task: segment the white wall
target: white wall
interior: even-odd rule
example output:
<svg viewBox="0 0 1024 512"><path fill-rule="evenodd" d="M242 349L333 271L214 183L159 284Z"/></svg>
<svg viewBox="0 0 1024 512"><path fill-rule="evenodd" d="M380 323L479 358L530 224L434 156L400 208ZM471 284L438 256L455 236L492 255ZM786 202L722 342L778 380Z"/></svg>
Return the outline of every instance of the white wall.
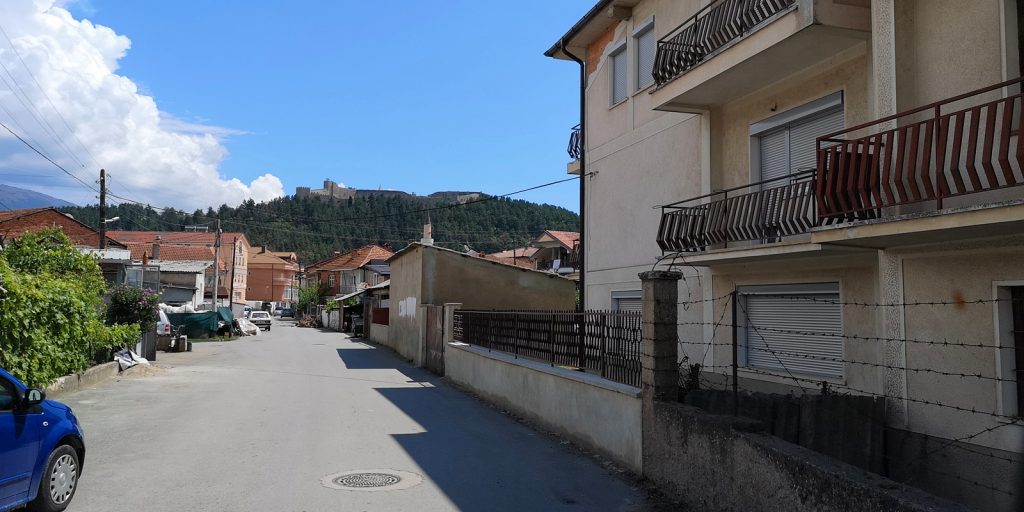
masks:
<svg viewBox="0 0 1024 512"><path fill-rule="evenodd" d="M459 343L449 343L445 350L445 374L448 379L517 414L542 424L593 450L608 456L637 473L641 473L642 455L641 407L640 389L606 380L592 375L551 367L545 364L479 348Z"/></svg>

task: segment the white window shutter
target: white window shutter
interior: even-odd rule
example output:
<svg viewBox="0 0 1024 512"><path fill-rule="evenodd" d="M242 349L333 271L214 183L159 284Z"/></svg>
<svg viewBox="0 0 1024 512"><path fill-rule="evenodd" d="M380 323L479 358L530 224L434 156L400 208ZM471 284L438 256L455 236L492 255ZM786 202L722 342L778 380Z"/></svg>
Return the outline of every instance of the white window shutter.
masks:
<svg viewBox="0 0 1024 512"><path fill-rule="evenodd" d="M744 327L746 366L787 374L840 378L844 375L841 307L838 293L812 294L789 293L785 294L742 294L739 314Z"/></svg>
<svg viewBox="0 0 1024 512"><path fill-rule="evenodd" d="M637 49L637 90L642 89L653 83L653 69L657 44L655 37L655 32L652 26L636 37Z"/></svg>
<svg viewBox="0 0 1024 512"><path fill-rule="evenodd" d="M612 68L612 103L616 104L626 99L627 93L627 53L623 49L611 56Z"/></svg>
<svg viewBox="0 0 1024 512"><path fill-rule="evenodd" d="M789 150L787 129L783 128L759 136L760 156L760 181L778 178L789 174ZM785 180L780 180L765 184L761 188L772 188L785 185Z"/></svg>
<svg viewBox="0 0 1024 512"><path fill-rule="evenodd" d="M839 107L793 124L790 129L790 172L797 172L803 170L816 168L816 141L817 137L844 129L844 117L842 107Z"/></svg>

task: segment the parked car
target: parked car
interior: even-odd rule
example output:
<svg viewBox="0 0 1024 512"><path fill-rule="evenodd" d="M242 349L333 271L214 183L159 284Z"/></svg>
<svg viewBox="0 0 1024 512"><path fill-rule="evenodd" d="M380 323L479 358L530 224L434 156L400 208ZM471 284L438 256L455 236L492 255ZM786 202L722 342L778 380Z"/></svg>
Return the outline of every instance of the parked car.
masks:
<svg viewBox="0 0 1024 512"><path fill-rule="evenodd" d="M45 399L45 391L38 389L31 389L0 368L0 462L0 512L28 505L33 510L55 512L65 510L76 492L84 461L85 449L83 432L72 410L62 403Z"/></svg>
<svg viewBox="0 0 1024 512"><path fill-rule="evenodd" d="M276 306L273 311L272 314L275 316L281 316L284 309L284 307L282 306Z"/></svg>
<svg viewBox="0 0 1024 512"><path fill-rule="evenodd" d="M271 327L272 320L270 314L265 311L254 311L249 315L248 320L256 325L260 328L269 331Z"/></svg>
<svg viewBox="0 0 1024 512"><path fill-rule="evenodd" d="M281 318L294 318L294 310L291 308L283 308L280 313Z"/></svg>
<svg viewBox="0 0 1024 512"><path fill-rule="evenodd" d="M156 334L163 336L168 336L172 335L173 328L166 314L163 310L159 310L158 313L159 317L156 326Z"/></svg>

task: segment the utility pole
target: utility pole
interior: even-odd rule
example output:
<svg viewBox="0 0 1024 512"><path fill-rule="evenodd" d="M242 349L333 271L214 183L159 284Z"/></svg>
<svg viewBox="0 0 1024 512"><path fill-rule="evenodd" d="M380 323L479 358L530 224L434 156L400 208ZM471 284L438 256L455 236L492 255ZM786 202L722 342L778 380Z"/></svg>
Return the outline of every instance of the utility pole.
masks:
<svg viewBox="0 0 1024 512"><path fill-rule="evenodd" d="M105 170L101 168L99 183L100 189L99 194L99 214L100 218L99 223L99 249L106 249L106 189Z"/></svg>
<svg viewBox="0 0 1024 512"><path fill-rule="evenodd" d="M216 313L218 305L219 279L220 268L219 270L220 257L221 235L220 221L218 218L216 226L215 241L214 247L215 251L213 290L212 294L213 302L213 309Z"/></svg>

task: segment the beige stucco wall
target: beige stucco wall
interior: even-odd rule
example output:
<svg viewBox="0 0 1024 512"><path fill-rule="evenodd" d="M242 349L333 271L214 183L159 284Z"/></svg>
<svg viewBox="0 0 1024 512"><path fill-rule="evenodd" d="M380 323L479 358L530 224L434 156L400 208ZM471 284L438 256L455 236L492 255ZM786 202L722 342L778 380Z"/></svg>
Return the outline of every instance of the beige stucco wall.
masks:
<svg viewBox="0 0 1024 512"><path fill-rule="evenodd" d="M896 97L898 110L906 110L999 82L1004 80L1004 71L1001 12L1004 4L1004 0L974 0L965 3L961 0L901 0L896 2L895 21L896 47Z"/></svg>
<svg viewBox="0 0 1024 512"><path fill-rule="evenodd" d="M630 18L619 23L610 44L600 47L603 54L589 76L587 92L587 136L588 156L587 171L594 174L586 179L586 293L586 307L590 309L610 309L612 291L640 291L639 272L649 270L661 253L655 240L661 213L653 206L673 202L702 193L703 180L702 153L703 126L699 116L655 111L650 94L651 87L636 91L636 52L632 31L654 16L656 37L661 37L700 8L701 0L670 2L647 0L635 5ZM627 100L615 106L610 106L611 67L607 55L622 42L626 42L629 66Z"/></svg>
<svg viewBox="0 0 1024 512"><path fill-rule="evenodd" d="M995 298L994 286L1001 284L1024 285L1024 238L1015 237L973 243L965 242L901 251L905 302L965 302L952 305L906 307L903 312L907 339L986 345L990 347L962 347L906 343L907 367L1013 379L1012 375L1002 374L997 368L997 357L1012 357L1012 350L1000 351L990 346L1009 342L998 337L1010 335L995 328L1000 303L970 303ZM910 397L982 411L1005 414L998 400L1003 383L992 380L938 375L933 373L907 372L907 386ZM909 429L946 438L960 438L1006 422L998 418L919 403L908 403ZM1024 452L1024 425L1011 425L974 438L970 442L1010 451Z"/></svg>
<svg viewBox="0 0 1024 512"><path fill-rule="evenodd" d="M511 355L483 350L459 343L446 345L445 356L446 377L461 386L468 388L486 399L562 434L590 449L611 457L617 462L640 474L642 462L641 402L639 389L604 380L591 375L581 374L522 359L516 360Z"/></svg>
<svg viewBox="0 0 1024 512"><path fill-rule="evenodd" d="M420 364L422 350L422 305L429 304L440 306L449 303L460 303L464 309L500 309L570 310L575 308L575 282L551 273L528 270L437 248L418 245L391 261L390 307L387 345L405 357Z"/></svg>
<svg viewBox="0 0 1024 512"><path fill-rule="evenodd" d="M872 119L874 114L870 109L870 80L871 61L865 44L853 52L838 56L806 72L761 90L754 94L711 110L711 169L712 187L716 189L744 185L760 179L755 170L751 169L750 155L753 145L750 134L751 125L836 92L842 91L846 126L854 126Z"/></svg>

